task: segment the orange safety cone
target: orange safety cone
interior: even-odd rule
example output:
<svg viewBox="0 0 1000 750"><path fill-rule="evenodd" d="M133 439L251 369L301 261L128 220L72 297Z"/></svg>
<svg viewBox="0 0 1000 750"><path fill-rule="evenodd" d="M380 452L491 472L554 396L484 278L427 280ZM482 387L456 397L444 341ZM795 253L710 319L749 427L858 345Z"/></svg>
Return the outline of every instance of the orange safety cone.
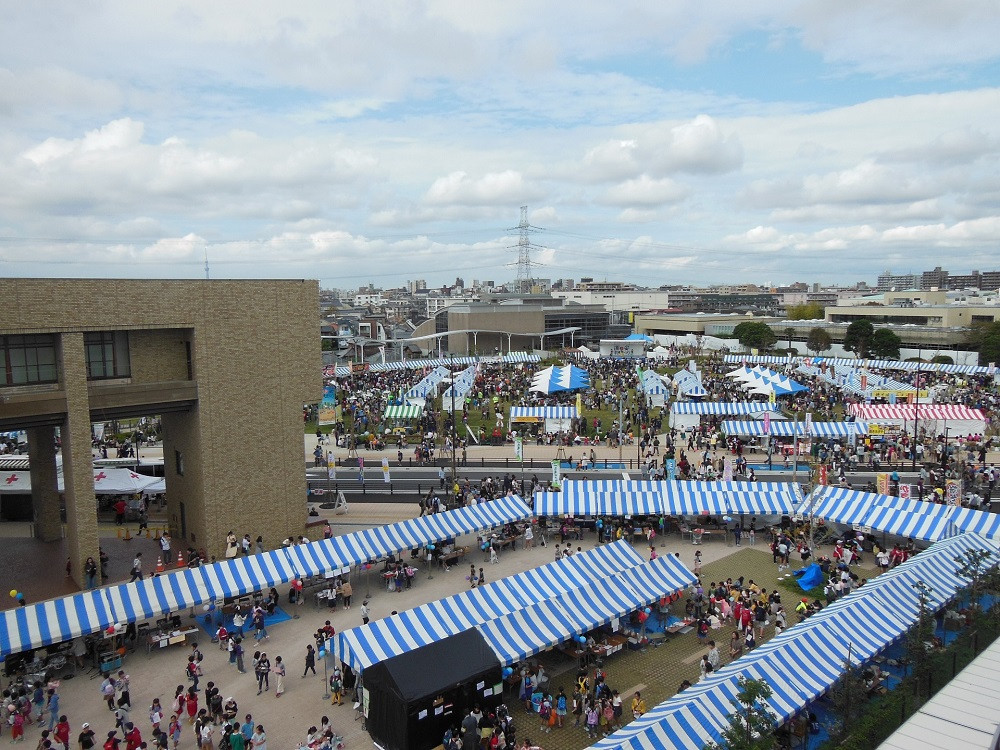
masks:
<svg viewBox="0 0 1000 750"><path fill-rule="evenodd" d="M116 531L118 540L119 539L120 541L122 537L122 531L121 527L118 527Z"/></svg>
<svg viewBox="0 0 1000 750"><path fill-rule="evenodd" d="M177 557L176 566L177 568L181 568L185 567L185 564L182 555L182 554L179 550Z"/></svg>
<svg viewBox="0 0 1000 750"><path fill-rule="evenodd" d="M164 567L162 557L158 555L156 563L155 570L158 574L164 572Z"/></svg>
<svg viewBox="0 0 1000 750"><path fill-rule="evenodd" d="M127 526L125 529L125 534L124 539L125 541L129 541L133 538L132 537L128 528Z"/></svg>

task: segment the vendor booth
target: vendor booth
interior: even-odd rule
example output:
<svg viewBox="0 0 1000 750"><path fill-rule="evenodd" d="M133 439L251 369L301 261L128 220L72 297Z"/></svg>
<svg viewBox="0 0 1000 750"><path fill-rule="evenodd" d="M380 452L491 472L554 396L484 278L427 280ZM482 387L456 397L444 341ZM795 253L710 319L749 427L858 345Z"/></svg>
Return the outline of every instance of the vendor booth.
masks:
<svg viewBox="0 0 1000 750"><path fill-rule="evenodd" d="M960 405L938 404L923 404L918 402L891 405L875 404L850 404L849 409L854 418L870 423L870 434L880 434L888 427L907 432L912 435L914 420L918 423L919 429L932 436L947 435L953 438L984 434L987 426L987 419L983 411Z"/></svg>
<svg viewBox="0 0 1000 750"><path fill-rule="evenodd" d="M765 413L770 413L772 421L786 418L777 411L777 405L766 402L674 402L671 407L670 422L670 427L680 430L695 428L699 426L702 415L715 416L736 416L753 419L762 419Z"/></svg>
<svg viewBox="0 0 1000 750"><path fill-rule="evenodd" d="M578 410L573 406L518 407L514 405L510 412L510 428L522 431L531 425L541 424L544 432L554 432L569 431L572 427L572 421L578 417Z"/></svg>
<svg viewBox="0 0 1000 750"><path fill-rule="evenodd" d="M366 669L363 674L364 711L370 736L383 750L428 750L439 745L446 730L457 726L477 703L486 715L490 713L502 702L502 674L500 661L477 629L469 629L445 639L379 662Z"/></svg>

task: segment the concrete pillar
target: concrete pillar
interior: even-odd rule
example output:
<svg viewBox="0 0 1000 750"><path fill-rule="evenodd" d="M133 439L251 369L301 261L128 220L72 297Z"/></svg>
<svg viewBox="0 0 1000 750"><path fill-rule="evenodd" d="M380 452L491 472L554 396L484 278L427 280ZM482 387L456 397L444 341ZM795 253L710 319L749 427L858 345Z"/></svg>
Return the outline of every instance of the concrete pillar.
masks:
<svg viewBox="0 0 1000 750"><path fill-rule="evenodd" d="M46 542L56 541L62 537L62 528L60 510L60 498L58 493L54 426L44 426L27 430L30 460L30 472L36 537Z"/></svg>
<svg viewBox="0 0 1000 750"><path fill-rule="evenodd" d="M93 486L91 425L85 353L82 332L61 334L60 368L67 401L67 417L61 431L67 524L67 545L73 579L84 588L83 564L89 555L98 560L99 548L97 505Z"/></svg>

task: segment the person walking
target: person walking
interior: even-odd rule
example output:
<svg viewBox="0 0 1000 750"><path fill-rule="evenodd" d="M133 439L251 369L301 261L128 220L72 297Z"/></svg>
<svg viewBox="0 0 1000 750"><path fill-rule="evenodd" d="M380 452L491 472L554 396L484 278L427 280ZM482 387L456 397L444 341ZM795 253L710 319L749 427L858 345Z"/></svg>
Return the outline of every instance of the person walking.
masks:
<svg viewBox="0 0 1000 750"><path fill-rule="evenodd" d="M363 624L367 625L370 620L370 614L369 603L367 599L364 599L362 605L361 609L360 611L363 623Z"/></svg>
<svg viewBox="0 0 1000 750"><path fill-rule="evenodd" d="M233 639L234 641L234 650L237 668L240 673L247 673L244 664L244 659L245 651L242 645L242 638L237 637Z"/></svg>
<svg viewBox="0 0 1000 750"><path fill-rule="evenodd" d="M129 582L132 582L143 579L142 568L142 552L136 552L132 565L131 572L131 576Z"/></svg>
<svg viewBox="0 0 1000 750"><path fill-rule="evenodd" d="M305 678L310 670L312 670L313 675L316 675L315 660L316 651L311 644L307 646L305 658L305 666L302 678Z"/></svg>
<svg viewBox="0 0 1000 750"><path fill-rule="evenodd" d="M258 695L265 691L269 691L269 676L271 669L271 664L267 657L266 653L261 653L259 658L255 667L255 672L258 682Z"/></svg>
<svg viewBox="0 0 1000 750"><path fill-rule="evenodd" d="M329 681L330 687L332 705L343 705L343 677L339 666L336 666L334 669Z"/></svg>
<svg viewBox="0 0 1000 750"><path fill-rule="evenodd" d="M275 697L280 697L284 692L284 679L286 672L281 656L277 656L272 670L275 674L276 678L276 686Z"/></svg>

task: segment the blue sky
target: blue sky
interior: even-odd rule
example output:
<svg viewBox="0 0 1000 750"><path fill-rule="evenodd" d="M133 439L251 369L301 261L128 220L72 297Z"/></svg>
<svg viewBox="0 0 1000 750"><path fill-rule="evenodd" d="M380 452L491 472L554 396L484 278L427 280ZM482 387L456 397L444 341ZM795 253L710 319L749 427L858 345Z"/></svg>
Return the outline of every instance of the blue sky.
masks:
<svg viewBox="0 0 1000 750"><path fill-rule="evenodd" d="M613 9L567 2L355 2L139 4L96 0L87 4L52 2L45 17L22 4L0 3L0 273L15 276L201 277L206 253L215 277L311 277L328 286L395 286L419 277L434 285L470 278L510 279L519 206L528 204L540 277L597 277L645 284L815 281L832 284L871 280L883 269L920 272L940 264L957 271L1000 268L1000 14L982 2L749 2L731 4L622 2Z"/></svg>

